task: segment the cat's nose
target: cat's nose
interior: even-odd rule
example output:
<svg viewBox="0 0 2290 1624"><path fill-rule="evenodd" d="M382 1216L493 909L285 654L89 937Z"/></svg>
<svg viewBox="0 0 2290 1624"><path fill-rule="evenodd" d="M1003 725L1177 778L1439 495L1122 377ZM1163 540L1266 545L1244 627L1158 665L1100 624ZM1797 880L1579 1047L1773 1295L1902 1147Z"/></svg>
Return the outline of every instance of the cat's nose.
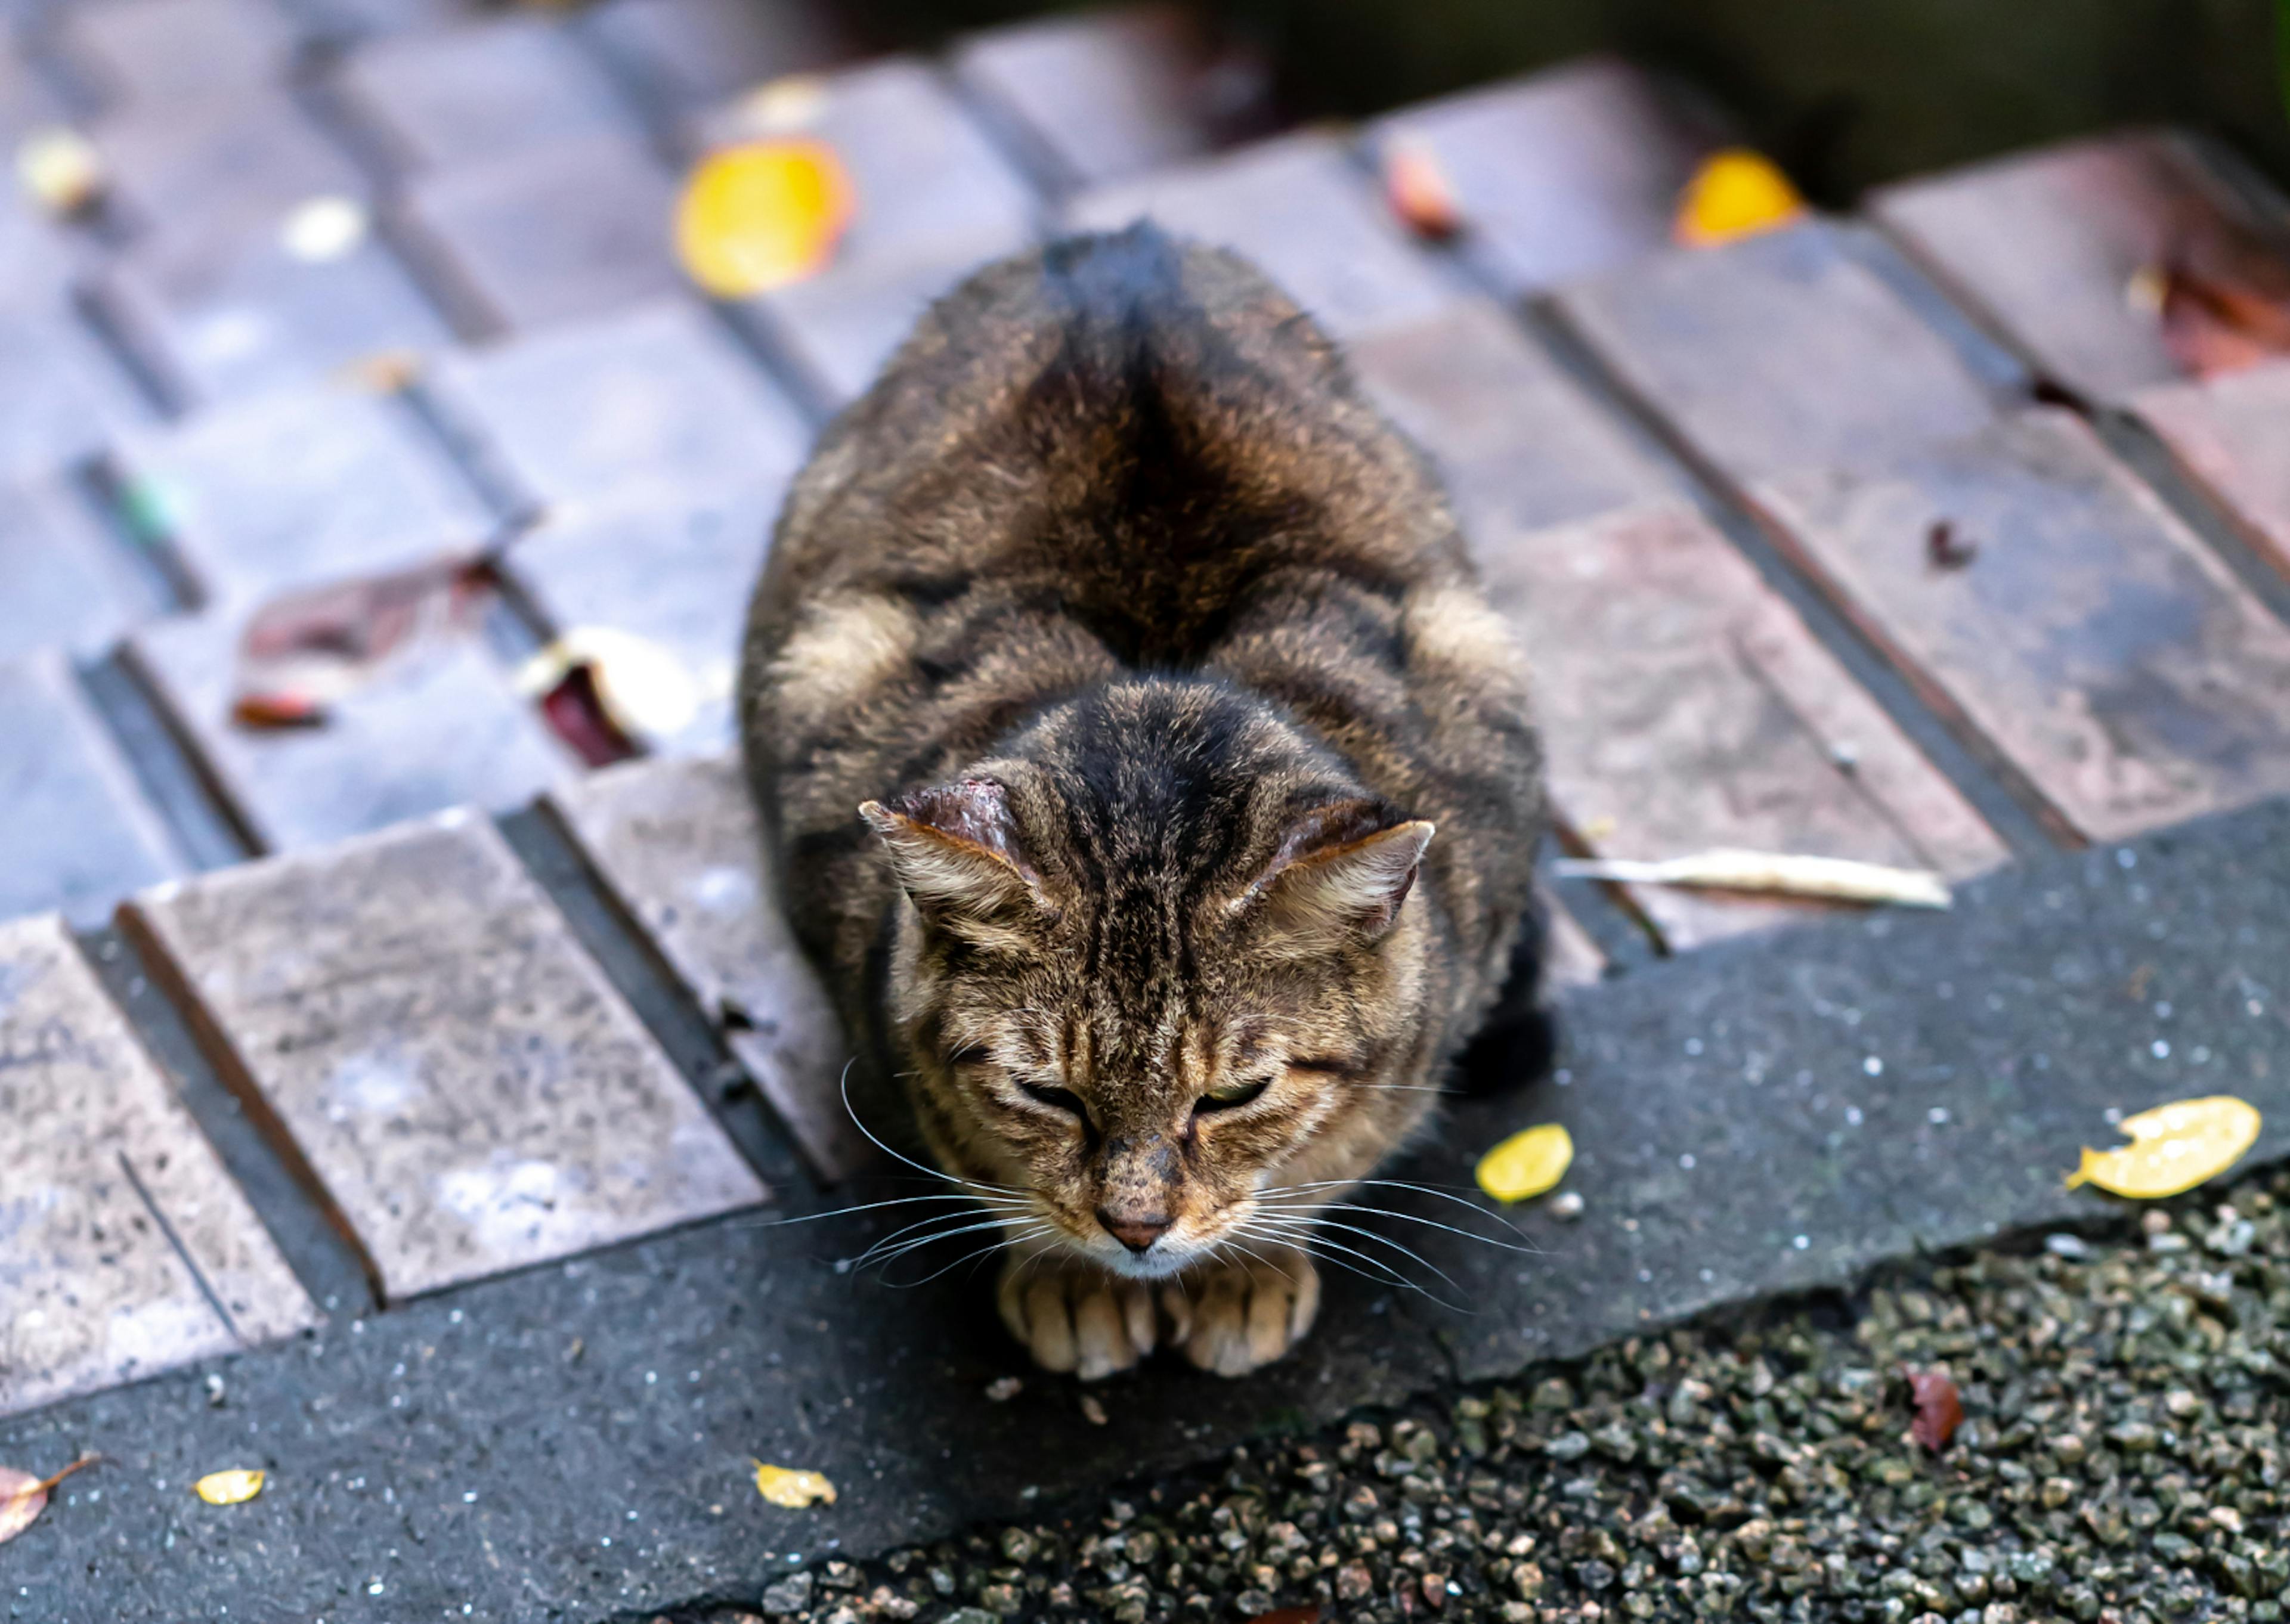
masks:
<svg viewBox="0 0 2290 1624"><path fill-rule="evenodd" d="M1125 1247L1135 1253L1144 1253L1171 1226L1172 1220L1165 1215L1157 1213L1147 1216L1122 1218L1101 1206L1095 1213L1102 1227Z"/></svg>

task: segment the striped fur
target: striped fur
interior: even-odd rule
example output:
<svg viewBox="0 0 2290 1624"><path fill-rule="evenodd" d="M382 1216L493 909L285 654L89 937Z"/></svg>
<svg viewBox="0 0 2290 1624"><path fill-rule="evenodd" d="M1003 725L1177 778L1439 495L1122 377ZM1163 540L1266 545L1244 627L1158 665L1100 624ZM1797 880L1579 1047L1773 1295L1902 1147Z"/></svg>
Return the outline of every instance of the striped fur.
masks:
<svg viewBox="0 0 2290 1624"><path fill-rule="evenodd" d="M1450 508L1423 460L1365 402L1328 339L1242 260L1140 228L1068 241L986 268L931 310L874 388L829 428L789 496L751 615L740 701L749 770L797 932L833 986L860 1053L878 1080L897 1079L920 1142L949 1173L1017 1194L1003 1310L1044 1364L1101 1374L1166 1340L1212 1369L1243 1370L1282 1352L1308 1324L1317 1295L1285 1186L1361 1178L1422 1123L1451 1061L1489 1011L1530 918L1530 857L1544 818L1521 660L1480 592Z"/></svg>

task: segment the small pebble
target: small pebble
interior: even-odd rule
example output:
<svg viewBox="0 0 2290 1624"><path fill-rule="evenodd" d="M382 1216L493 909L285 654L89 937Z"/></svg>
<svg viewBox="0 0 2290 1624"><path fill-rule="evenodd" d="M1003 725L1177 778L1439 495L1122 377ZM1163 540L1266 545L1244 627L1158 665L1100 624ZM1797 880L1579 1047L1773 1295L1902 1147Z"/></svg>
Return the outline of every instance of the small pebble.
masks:
<svg viewBox="0 0 2290 1624"><path fill-rule="evenodd" d="M1005 1375L989 1382L984 1390L985 1396L991 1403L1004 1403L1017 1396L1023 1388L1023 1380L1015 1375Z"/></svg>
<svg viewBox="0 0 2290 1624"><path fill-rule="evenodd" d="M1547 1205L1552 1217L1561 1221L1571 1222L1577 1220L1582 1215L1586 1204L1581 1193L1572 1190L1562 1190L1552 1196Z"/></svg>

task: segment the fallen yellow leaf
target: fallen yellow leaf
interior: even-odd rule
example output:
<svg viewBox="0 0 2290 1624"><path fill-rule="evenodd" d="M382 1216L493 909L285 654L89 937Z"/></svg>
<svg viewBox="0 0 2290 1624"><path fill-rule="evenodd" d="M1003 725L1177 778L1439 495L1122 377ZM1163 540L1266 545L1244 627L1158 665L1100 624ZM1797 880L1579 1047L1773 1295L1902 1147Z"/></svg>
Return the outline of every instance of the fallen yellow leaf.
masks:
<svg viewBox="0 0 2290 1624"><path fill-rule="evenodd" d="M837 1491L827 1476L814 1471L783 1468L755 1460L755 1479L759 1493L773 1504L791 1508L804 1508L821 1500L831 1504L837 1500Z"/></svg>
<svg viewBox="0 0 2290 1624"><path fill-rule="evenodd" d="M1397 143L1386 152L1382 166L1386 199L1394 214L1414 233L1436 240L1453 236L1462 228L1463 213L1455 188L1434 152L1426 146Z"/></svg>
<svg viewBox="0 0 2290 1624"><path fill-rule="evenodd" d="M2106 1152L2083 1148L2080 1167L2064 1181L2070 1189L2087 1181L2118 1196L2142 1199L2162 1198L2194 1188L2235 1164L2254 1142L2262 1125L2261 1113L2246 1102L2232 1096L2214 1096L2169 1102L2124 1120L2118 1129L2132 1143Z"/></svg>
<svg viewBox="0 0 2290 1624"><path fill-rule="evenodd" d="M1804 199L1780 169L1764 156L1748 148L1724 148L1706 159L1685 187L1674 224L1674 236L1682 244L1697 247L1712 246L1786 226L1807 212Z"/></svg>
<svg viewBox="0 0 2290 1624"><path fill-rule="evenodd" d="M763 140L727 148L703 160L688 178L677 204L675 225L677 252L688 275L706 292L719 298L741 299L808 276L826 264L853 214L855 196L846 171L833 148L813 139Z"/></svg>
<svg viewBox="0 0 2290 1624"><path fill-rule="evenodd" d="M1571 1137L1563 1124L1545 1124L1528 1128L1502 1140L1480 1159L1475 1171L1477 1182L1486 1193L1505 1203L1514 1203L1541 1194L1555 1187L1568 1171L1573 1153Z"/></svg>
<svg viewBox="0 0 2290 1624"><path fill-rule="evenodd" d="M15 164L20 185L43 207L60 217L76 213L93 204L105 190L106 178L101 160L92 145L75 130L60 126L35 131L24 137L15 151Z"/></svg>
<svg viewBox="0 0 2290 1624"><path fill-rule="evenodd" d="M192 1487L198 1497L210 1505L220 1506L234 1505L251 1500L261 1492L266 1479L266 1473L260 1469L228 1469L209 1474L197 1479Z"/></svg>

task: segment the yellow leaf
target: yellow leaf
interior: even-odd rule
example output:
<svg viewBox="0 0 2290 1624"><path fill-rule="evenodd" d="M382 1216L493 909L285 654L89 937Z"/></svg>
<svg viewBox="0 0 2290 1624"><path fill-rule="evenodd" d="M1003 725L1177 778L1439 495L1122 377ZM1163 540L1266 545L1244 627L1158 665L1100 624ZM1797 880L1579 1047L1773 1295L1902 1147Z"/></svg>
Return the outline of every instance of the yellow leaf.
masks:
<svg viewBox="0 0 2290 1624"><path fill-rule="evenodd" d="M782 1468L755 1460L755 1480L759 1493L773 1504L791 1508L804 1508L821 1500L832 1505L837 1500L837 1491L827 1476L813 1471Z"/></svg>
<svg viewBox="0 0 2290 1624"><path fill-rule="evenodd" d="M261 1469L228 1469L209 1474L196 1480L193 1486L198 1497L210 1505L223 1506L239 1504L252 1500L261 1492L267 1476Z"/></svg>
<svg viewBox="0 0 2290 1624"><path fill-rule="evenodd" d="M2078 1170L2065 1180L2068 1188L2089 1182L2118 1196L2142 1199L2162 1198L2194 1188L2235 1164L2254 1142L2262 1126L2262 1115L2245 1100L2230 1096L2214 1096L2169 1102L2124 1120L2118 1129L2132 1143L2106 1152L2084 1148Z"/></svg>
<svg viewBox="0 0 2290 1624"><path fill-rule="evenodd" d="M854 211L853 189L835 149L815 140L787 139L754 141L719 151L701 162L687 180L677 204L675 226L677 252L688 275L706 292L719 298L741 299L808 276L826 264Z"/></svg>
<svg viewBox="0 0 2290 1624"><path fill-rule="evenodd" d="M75 130L60 126L34 131L24 138L14 153L18 180L24 190L52 213L66 217L91 206L105 190L106 178L101 160L92 145Z"/></svg>
<svg viewBox="0 0 2290 1624"><path fill-rule="evenodd" d="M1544 1124L1521 1131L1501 1142L1482 1157L1476 1167L1477 1181L1486 1193L1505 1203L1513 1203L1542 1194L1557 1185L1570 1166L1573 1152L1571 1137L1563 1124Z"/></svg>
<svg viewBox="0 0 2290 1624"><path fill-rule="evenodd" d="M1807 212L1805 201L1784 174L1769 159L1748 148L1722 149L1706 159L1685 188L1673 231L1679 244L1698 248L1719 244L1790 224Z"/></svg>

